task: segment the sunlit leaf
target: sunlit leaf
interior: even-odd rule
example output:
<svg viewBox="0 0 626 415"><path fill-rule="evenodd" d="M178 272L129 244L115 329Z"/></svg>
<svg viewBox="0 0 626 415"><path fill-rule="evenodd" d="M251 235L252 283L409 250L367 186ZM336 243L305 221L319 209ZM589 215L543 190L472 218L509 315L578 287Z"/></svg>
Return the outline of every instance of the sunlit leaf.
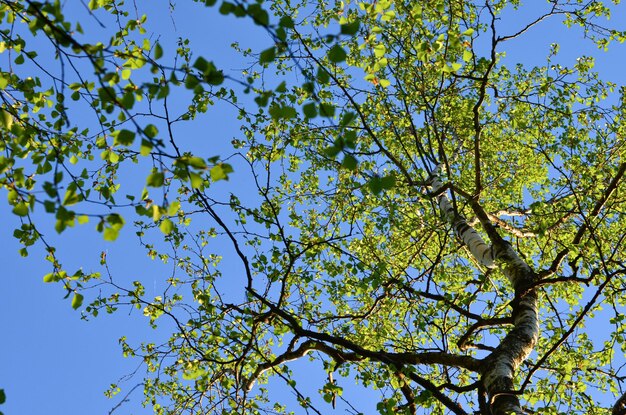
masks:
<svg viewBox="0 0 626 415"><path fill-rule="evenodd" d="M72 299L71 305L73 309L77 309L82 306L83 300L84 298L82 294L78 293L75 293Z"/></svg>
<svg viewBox="0 0 626 415"><path fill-rule="evenodd" d="M21 203L16 204L13 209L12 212L18 216L24 216L28 215L28 206L23 202L19 202Z"/></svg>
<svg viewBox="0 0 626 415"><path fill-rule="evenodd" d="M166 218L162 220L159 226L160 230L166 235L171 233L174 228L174 224L171 220Z"/></svg>
<svg viewBox="0 0 626 415"><path fill-rule="evenodd" d="M211 168L210 173L211 179L214 181L224 180L228 180L228 175L233 172L232 166L225 163L221 163Z"/></svg>

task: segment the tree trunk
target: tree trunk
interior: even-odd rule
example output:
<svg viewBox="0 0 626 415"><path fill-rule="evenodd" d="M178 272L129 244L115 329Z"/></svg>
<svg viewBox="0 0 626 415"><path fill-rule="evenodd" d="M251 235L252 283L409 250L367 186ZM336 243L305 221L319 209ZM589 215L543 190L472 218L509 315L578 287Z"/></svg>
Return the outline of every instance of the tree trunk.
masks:
<svg viewBox="0 0 626 415"><path fill-rule="evenodd" d="M538 314L538 296L536 290L532 288L538 277L531 267L523 261L508 242L504 241L484 218L479 218L485 227L491 227L491 232L487 231L493 244L487 245L480 234L455 210L445 193L438 195L439 207L444 217L452 226L458 238L465 243L476 260L483 266L494 269L498 264L510 282L515 293L515 299L512 303L513 310L514 326L492 353L483 360L482 382L488 395L490 411L493 415L524 414L513 381L516 371L531 352L537 341L539 333ZM440 178L436 175L431 182L432 192L437 193L443 187Z"/></svg>
<svg viewBox="0 0 626 415"><path fill-rule="evenodd" d="M538 297L536 289L530 289L536 280L537 276L531 268L523 261L507 242L504 247L496 247L496 260L503 265L503 273L510 280L515 292L515 299L512 304L513 308L514 327L504 338L494 352L484 359L482 381L488 393L491 411L492 415L523 414L513 381L516 370L532 351L538 339L539 332L538 311Z"/></svg>

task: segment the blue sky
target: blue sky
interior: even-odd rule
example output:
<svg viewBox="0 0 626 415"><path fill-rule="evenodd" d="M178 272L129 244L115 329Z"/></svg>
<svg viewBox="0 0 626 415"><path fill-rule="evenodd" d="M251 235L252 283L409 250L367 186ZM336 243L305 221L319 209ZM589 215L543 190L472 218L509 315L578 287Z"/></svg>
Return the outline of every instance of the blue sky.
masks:
<svg viewBox="0 0 626 415"><path fill-rule="evenodd" d="M6 390L7 402L0 408L6 414L32 415L47 414L55 415L108 414L124 394L141 380L141 376L121 382L123 392L111 401L102 394L110 385L137 368L138 361L121 357L118 339L124 335L137 341L159 337L162 333L150 329L140 311L122 311L85 322L63 297L65 293L59 285L42 283L42 276L50 271L40 248L34 248L27 259L20 258L17 252L19 246L10 233L18 222L6 205L0 205L3 231L0 235L0 263L4 264L4 287L0 295L0 323L5 329L0 348L0 387ZM148 32L153 31L167 50L172 48L177 36L192 38L192 48L227 70L241 69L246 65L229 46L233 41L261 50L271 45L271 41L262 30L246 21L218 15L214 9L207 9L188 1L179 1L173 14L161 3L149 10ZM131 278L135 275L146 275L154 280L154 291L158 292L160 277L168 274L170 267L148 259L133 237L123 238L114 243L104 242L91 223L85 228L71 229L57 239L51 226L45 229L46 235L60 243L67 268L73 269L83 266L88 270L100 271L98 264L98 252L106 252L113 273L121 278ZM607 79L624 84L620 67L624 47L613 47L609 54L599 54L592 45L585 46L579 37L558 27L544 24L520 40L508 41L506 62L543 63L550 42L561 43L562 57L569 64L584 49L586 53L597 55L597 68ZM228 144L239 132L234 109L219 105L205 117L184 127L189 139L180 141L190 147L200 138ZM142 395L140 387L133 394L133 403L118 408L113 414L146 414L152 412L137 405ZM519 14L512 14L500 23L512 33L518 30ZM85 30L101 30L83 22ZM219 144L211 145L211 151L219 152ZM125 235L132 233L132 227L128 224ZM0 54L0 67L5 58ZM237 185L236 178L228 185Z"/></svg>
<svg viewBox="0 0 626 415"><path fill-rule="evenodd" d="M137 360L123 358L117 339L124 335L136 343L168 334L150 329L140 310L118 312L112 315L103 315L88 322L81 320L80 312L72 310L69 300L64 300L65 291L57 284L43 284L42 277L51 270L40 245L33 247L28 258L18 256L19 244L11 235L13 229L20 224L5 203L0 208L3 231L0 235L0 259L5 266L3 279L6 287L0 293L0 322L6 330L0 348L0 387L5 389L8 401L0 408L5 414L36 415L45 413L54 415L107 414L133 386L142 381L141 373L133 379L124 381L124 376L135 371L139 364ZM154 2L146 12L149 16L148 27L167 52L175 48L177 37L190 37L200 54L212 59L222 68L235 71L244 67L246 62L241 60L229 45L239 39L244 45L269 47L272 41L257 27L244 20L218 15L216 9L207 9L193 2L180 2L173 13L160 2ZM139 248L131 224L127 225L122 237L114 243L103 241L101 234L94 231L95 223L71 229L58 238L49 222L44 228L43 234L59 246L64 264L69 269L74 270L82 266L87 271L102 271L98 264L99 252L106 252L112 272L117 278L129 280L140 275L154 280L154 290L157 295L157 283L170 273L172 268L149 259L143 249ZM188 134L178 134L184 146L193 147L197 141L206 147L207 140L227 146L238 131L234 109L223 106L216 111L183 128ZM116 409L115 414L143 414L152 412L137 404L142 399L142 387L132 393L133 402ZM82 8L68 12L78 14L87 35L92 31L98 35L104 31L86 16ZM111 383L117 383L124 389L115 399L107 399L103 393ZM140 188L145 184L143 175L140 182L130 186ZM6 56L0 55L0 67L4 67ZM219 146L212 146L210 150L219 155ZM145 285L150 296L150 284ZM7 197L3 190L0 197Z"/></svg>

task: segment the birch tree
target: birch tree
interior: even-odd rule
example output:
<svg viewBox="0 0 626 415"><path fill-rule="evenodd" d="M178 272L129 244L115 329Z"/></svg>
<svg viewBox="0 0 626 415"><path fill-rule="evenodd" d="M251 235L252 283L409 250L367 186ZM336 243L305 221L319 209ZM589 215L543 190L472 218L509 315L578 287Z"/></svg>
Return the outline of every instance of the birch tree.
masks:
<svg viewBox="0 0 626 415"><path fill-rule="evenodd" d="M242 42L233 46L250 65L242 72L218 67L202 44L164 39L137 2L91 0L83 16L61 1L0 0L1 182L19 224L13 234L23 244L22 257L36 245L44 247L51 267L43 282L57 284L86 319L137 308L168 339L158 345L130 335L120 340L123 354L144 363L127 385L114 385L108 393L116 400L135 384L143 385L144 403L156 414L372 413L397 414L626 413L624 393L625 212L624 87L594 67L594 61L617 49L626 36L610 17L624 15L623 7L598 1L553 0L548 2L440 0L417 1L196 1L197 14L232 20L234 27L252 27L266 38L266 47L255 51ZM115 243L136 243L170 272L156 296L146 294L145 276L132 277L110 266L105 253L95 252L77 271L65 267L64 240L75 226L90 227ZM563 54L558 43L538 45L527 62L508 59L507 53L555 32L575 39L590 55ZM211 122L232 123L235 137L209 137ZM227 103L238 115L225 121L217 108ZM183 34L197 19L176 23ZM53 225L58 236L42 231Z"/></svg>

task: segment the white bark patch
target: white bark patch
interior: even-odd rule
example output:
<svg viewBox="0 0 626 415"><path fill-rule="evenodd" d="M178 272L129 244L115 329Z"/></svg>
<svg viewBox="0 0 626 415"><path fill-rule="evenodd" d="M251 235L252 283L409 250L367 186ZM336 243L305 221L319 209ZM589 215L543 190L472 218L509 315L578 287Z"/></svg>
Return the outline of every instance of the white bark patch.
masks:
<svg viewBox="0 0 626 415"><path fill-rule="evenodd" d="M492 369L486 372L483 377L483 381L488 389L498 378L511 378L513 373L513 368L510 361L506 355L502 355L492 361Z"/></svg>
<svg viewBox="0 0 626 415"><path fill-rule="evenodd" d="M457 213L444 192L437 196L440 210L445 219L452 225L455 233L464 243L468 248L473 257L483 266L490 268L495 268L495 260L493 248L486 244L481 236L474 228L469 225L465 219ZM431 183L432 191L435 193L441 189L442 183L438 175L433 178Z"/></svg>
<svg viewBox="0 0 626 415"><path fill-rule="evenodd" d="M523 299L519 306L521 310L515 319L514 323L516 327L523 328L528 334L530 338L538 338L539 326L537 305L535 299Z"/></svg>
<svg viewBox="0 0 626 415"><path fill-rule="evenodd" d="M442 165L438 165L431 183L432 191L437 194L439 208L446 221L451 224L457 236L463 241L477 261L482 265L489 268L495 268L496 261L503 266L502 270L515 291L518 301L514 306L514 327L502 340L499 346L484 361L482 381L489 395L492 415L523 414L513 382L517 369L527 358L533 349L539 337L538 300L536 291L531 288L537 275L507 242L499 241L491 246L487 245L479 233L454 209L445 192L441 191L443 185L439 176Z"/></svg>

